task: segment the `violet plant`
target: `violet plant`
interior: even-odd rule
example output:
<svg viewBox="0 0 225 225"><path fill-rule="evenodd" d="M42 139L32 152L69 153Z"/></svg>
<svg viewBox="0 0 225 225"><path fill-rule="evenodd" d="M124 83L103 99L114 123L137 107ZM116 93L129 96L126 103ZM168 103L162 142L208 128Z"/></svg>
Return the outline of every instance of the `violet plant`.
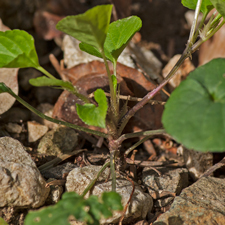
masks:
<svg viewBox="0 0 225 225"><path fill-rule="evenodd" d="M176 140L189 148L201 151L225 151L225 145L224 135L225 131L225 85L224 74L225 59L216 59L192 72L188 78L172 93L165 107L162 119L164 129L122 134L124 128L135 113L152 99L168 82L175 74L180 65L198 49L200 45L214 35L225 24L225 0L182 0L182 4L190 9L195 9L195 15L187 45L181 57L165 79L132 108L121 114L119 110L120 102L119 95L120 91L117 82L116 67L118 58L133 36L140 29L142 24L140 18L133 16L110 23L112 5L105 5L97 6L80 15L66 17L59 22L56 27L62 31L81 41L80 49L90 54L103 59L109 80L110 95L109 102L103 90L99 89L94 92L94 96L97 106L87 96L80 94L75 86L68 82L57 79L39 65L38 59L32 36L24 31L16 30L0 32L0 67L15 68L33 67L42 72L45 76L31 79L30 83L35 86L50 86L64 89L74 94L83 101L83 105L76 104L76 111L82 121L89 125L108 128L106 133L75 125L46 116L31 106L14 93L4 83L0 83L0 93L7 92L29 109L44 119L76 129L106 138L110 154L110 160L105 163L98 175L107 167L111 167L112 187L113 194L116 190L115 164L121 164L120 147L126 139L143 136L144 138L125 152L125 157L135 148L153 135L168 133ZM109 211L105 212L100 202L97 212L92 211L96 200L84 200L85 193L94 185L95 179L84 192L81 198L76 195L71 197L72 193L65 193L61 201L55 206L38 211L29 213L25 221L25 225L42 224L44 220L46 224L61 224L56 221L63 221L68 225L67 217L72 214L75 218L85 221L89 224L99 224L100 212L106 216L111 215ZM113 74L109 71L108 61L113 62ZM196 24L200 11L203 15L200 24ZM216 9L209 20L205 20L212 9ZM113 209L121 209L121 205L117 200ZM60 220L57 212L65 207L65 214L60 214ZM80 198L77 206L71 199ZM84 206L89 206L89 212L85 214ZM67 208L66 204L75 206L72 210ZM108 199L120 199L114 196ZM85 216L79 217L82 211ZM103 201L103 206L109 200Z"/></svg>

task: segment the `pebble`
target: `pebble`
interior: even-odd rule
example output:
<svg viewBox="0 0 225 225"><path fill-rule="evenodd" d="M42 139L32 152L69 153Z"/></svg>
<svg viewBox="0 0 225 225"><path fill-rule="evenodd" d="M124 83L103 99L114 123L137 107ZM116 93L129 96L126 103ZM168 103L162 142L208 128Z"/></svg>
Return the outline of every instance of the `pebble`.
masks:
<svg viewBox="0 0 225 225"><path fill-rule="evenodd" d="M33 208L37 208L43 205L49 193L49 188L45 188L45 180L41 175L35 164L20 142L10 137L2 137L0 140L0 198L0 207L8 207L27 208L31 207Z"/></svg>
<svg viewBox="0 0 225 225"><path fill-rule="evenodd" d="M185 168L167 168L163 167L161 168L157 168L158 172L162 173L161 174L160 177L157 172L147 167L143 169L142 178L143 183L147 188L149 192L150 195L155 199L154 206L157 207L164 207L169 204L171 203L175 196L180 194L183 188L187 187L189 183L188 178L188 170Z"/></svg>
<svg viewBox="0 0 225 225"><path fill-rule="evenodd" d="M34 121L29 121L27 122L28 130L28 141L30 142L34 142L41 138L48 130L48 127L44 125L42 125Z"/></svg>
<svg viewBox="0 0 225 225"><path fill-rule="evenodd" d="M77 146L78 142L78 136L75 130L70 128L61 126L57 128L46 133L42 138L39 143L37 151L42 154L45 154L51 156L56 156L60 154L71 152Z"/></svg>

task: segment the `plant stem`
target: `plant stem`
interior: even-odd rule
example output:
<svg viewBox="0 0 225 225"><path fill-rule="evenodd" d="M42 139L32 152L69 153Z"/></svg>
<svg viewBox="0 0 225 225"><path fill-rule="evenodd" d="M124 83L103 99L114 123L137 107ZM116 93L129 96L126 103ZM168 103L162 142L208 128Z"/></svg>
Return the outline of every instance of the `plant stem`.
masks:
<svg viewBox="0 0 225 225"><path fill-rule="evenodd" d="M111 171L112 183L112 191L116 191L116 180L115 165L115 152L117 151L113 151L111 152L110 153L110 167Z"/></svg>
<svg viewBox="0 0 225 225"><path fill-rule="evenodd" d="M105 163L97 174L95 178L91 181L87 187L86 187L81 196L84 197L85 197L85 196L87 193L94 185L100 176L103 171L109 166L110 166L110 162L109 161Z"/></svg>
<svg viewBox="0 0 225 225"><path fill-rule="evenodd" d="M192 47L191 50L192 53L199 49L200 45L206 41L214 35L225 23L225 19L223 19L223 20L217 27L213 29L211 33L204 38L199 39Z"/></svg>
<svg viewBox="0 0 225 225"><path fill-rule="evenodd" d="M8 87L5 84L4 86L5 92L7 92L11 95L18 101L31 111L40 117L47 120L51 122L53 122L60 125L64 125L71 128L82 131L89 133L106 138L108 137L108 135L102 132L93 130L83 127L73 124L63 121L52 118L45 115L33 107L18 96Z"/></svg>
<svg viewBox="0 0 225 225"><path fill-rule="evenodd" d="M188 46L190 42L190 44L193 44L195 40L194 41L195 36L195 32L198 20L199 12L200 14L200 9L202 2L202 0L198 0L195 11L194 19L192 25L188 41Z"/></svg>
<svg viewBox="0 0 225 225"><path fill-rule="evenodd" d="M118 111L115 109L117 109L116 98L116 92L115 94L114 89L111 75L107 61L105 56L104 51L100 52L102 53L102 55L104 62L108 77L110 90L111 100L112 107L116 114L118 114Z"/></svg>
<svg viewBox="0 0 225 225"><path fill-rule="evenodd" d="M126 158L128 154L141 144L150 138L152 135L148 135L150 136L147 136L140 140L130 147L125 151L124 156Z"/></svg>
<svg viewBox="0 0 225 225"><path fill-rule="evenodd" d="M42 67L40 66L38 67L36 67L36 69L43 73L47 76L52 79L57 79Z"/></svg>
<svg viewBox="0 0 225 225"><path fill-rule="evenodd" d="M162 82L162 83L153 90L143 97L142 101L138 102L134 107L129 110L123 118L122 117L120 128L119 126L118 134L120 135L131 117L140 109L146 104L147 104L149 100L153 98L157 93L159 91L164 87L175 74L178 69L180 66L184 61L187 58L191 55L191 46L190 48L191 43L187 45L187 46L180 58L172 69L167 76Z"/></svg>

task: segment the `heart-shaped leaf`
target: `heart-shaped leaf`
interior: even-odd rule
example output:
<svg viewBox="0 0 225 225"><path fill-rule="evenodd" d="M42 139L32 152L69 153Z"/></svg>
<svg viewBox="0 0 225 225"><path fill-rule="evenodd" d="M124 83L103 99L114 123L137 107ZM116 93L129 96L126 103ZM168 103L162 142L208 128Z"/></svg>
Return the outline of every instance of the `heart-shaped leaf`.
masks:
<svg viewBox="0 0 225 225"><path fill-rule="evenodd" d="M181 82L180 86L173 92L165 106L165 108L162 119L163 124L167 132L173 136L178 141L185 145L187 148L205 152L207 151L220 152L225 151L225 90L225 59L215 59L210 62L194 70L185 81Z"/></svg>
<svg viewBox="0 0 225 225"><path fill-rule="evenodd" d="M211 0L212 3L218 12L225 18L225 0Z"/></svg>
<svg viewBox="0 0 225 225"><path fill-rule="evenodd" d="M73 92L74 90L74 85L73 87L72 83L63 81L58 79L52 79L45 76L41 76L43 77L34 78L29 80L29 83L34 86L40 87L42 86L46 86L61 87L69 91Z"/></svg>
<svg viewBox="0 0 225 225"><path fill-rule="evenodd" d="M211 2L211 0L203 0L201 6L200 11L205 15L207 15L209 11L210 11L214 8ZM190 9L194 10L196 9L197 1L199 0L182 0L182 4L186 7Z"/></svg>
<svg viewBox="0 0 225 225"><path fill-rule="evenodd" d="M85 12L85 13L74 16L68 16L60 21L58 23L56 27L59 30L66 33L79 40L83 42L91 45L96 47L99 50L103 50L103 48L110 21L111 15L112 5L101 5L93 8Z"/></svg>
<svg viewBox="0 0 225 225"><path fill-rule="evenodd" d="M94 97L97 103L98 103L98 107L97 107L93 104L86 104L82 105L76 104L76 107L77 113L81 120L86 124L100 127L105 128L105 120L108 108L107 99L103 90L101 89L97 89L94 93Z"/></svg>
<svg viewBox="0 0 225 225"><path fill-rule="evenodd" d="M37 55L34 44L34 40L32 36L27 33L27 32L19 30L8 30L10 31L0 32L0 67L13 68L21 68L32 67L36 68L39 67L39 64Z"/></svg>

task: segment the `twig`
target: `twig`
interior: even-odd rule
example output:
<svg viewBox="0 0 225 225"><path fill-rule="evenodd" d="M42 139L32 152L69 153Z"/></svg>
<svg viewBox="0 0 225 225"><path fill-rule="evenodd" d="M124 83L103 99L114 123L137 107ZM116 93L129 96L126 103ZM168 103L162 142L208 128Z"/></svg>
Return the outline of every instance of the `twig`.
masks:
<svg viewBox="0 0 225 225"><path fill-rule="evenodd" d="M221 161L217 163L204 172L200 177L200 178L209 176L211 174L218 169L224 166L225 166L225 156Z"/></svg>
<svg viewBox="0 0 225 225"><path fill-rule="evenodd" d="M120 225L122 225L122 222L123 220L128 207L133 195L135 189L135 185L133 181L128 177L127 176L127 180L128 180L132 183L132 187L133 187L132 191L130 195L130 197L124 208L123 213L120 219L119 224Z"/></svg>
<svg viewBox="0 0 225 225"><path fill-rule="evenodd" d="M147 136L137 142L125 151L124 156L125 157L138 146L150 138L152 135L151 136Z"/></svg>
<svg viewBox="0 0 225 225"><path fill-rule="evenodd" d="M62 186L66 183L66 179L61 179L63 180L55 180L47 183L45 186L47 188L51 186L55 186L58 185Z"/></svg>
<svg viewBox="0 0 225 225"><path fill-rule="evenodd" d="M80 150L75 150L69 153L57 156L58 157L44 164L37 168L42 172L49 169L55 166L61 162L72 156L80 153L84 151L87 151L87 149L78 149Z"/></svg>
<svg viewBox="0 0 225 225"><path fill-rule="evenodd" d="M125 140L131 138L139 137L144 136L150 136L162 134L167 135L164 129L161 129L157 130L152 130L140 132L130 133L124 134L119 137L115 142L119 145Z"/></svg>
<svg viewBox="0 0 225 225"><path fill-rule="evenodd" d="M127 100L130 101L134 101L138 102L142 101L143 98L133 97L132 96L118 95L119 99ZM164 105L165 105L166 102L162 101L155 100L151 100L147 103L149 103L153 105L157 104ZM90 93L88 97L90 98L94 97L94 93ZM110 97L110 94L105 92L105 95L108 97Z"/></svg>
<svg viewBox="0 0 225 225"><path fill-rule="evenodd" d="M153 161L146 161L136 160L132 160L128 158L126 158L126 162L129 164L134 164L141 167L156 167L168 165L176 163L174 160L165 161L161 162Z"/></svg>

